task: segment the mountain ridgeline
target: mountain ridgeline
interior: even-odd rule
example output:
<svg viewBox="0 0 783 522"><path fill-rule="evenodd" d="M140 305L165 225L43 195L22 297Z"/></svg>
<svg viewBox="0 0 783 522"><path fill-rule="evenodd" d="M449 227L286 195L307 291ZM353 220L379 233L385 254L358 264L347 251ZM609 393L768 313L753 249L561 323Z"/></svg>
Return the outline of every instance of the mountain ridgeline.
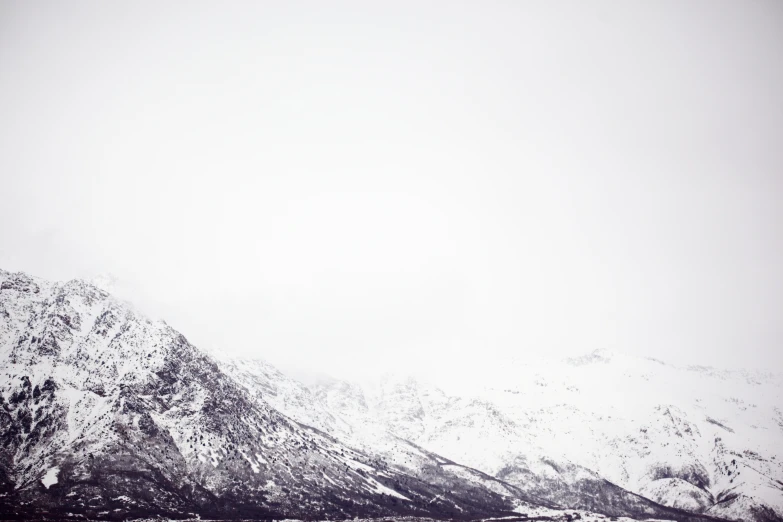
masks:
<svg viewBox="0 0 783 522"><path fill-rule="evenodd" d="M521 367L519 386L453 395L412 379L387 378L370 386L332 380L309 387L289 378L264 362L216 358L191 345L186 338L163 322L150 319L98 287L80 280L58 283L0 270L0 513L4 519L50 518L119 520L140 517L235 519L289 518L330 519L404 516L470 520L493 517L558 516L569 509L635 519L688 520L783 520L783 475L780 460L783 419L779 406L780 380L775 376L718 373L710 369L678 369L647 360L639 369L615 360L568 361L567 386L584 388L585 405L573 399L557 380ZM602 390L590 390L584 373L596 368L620 375L618 385L638 380L637 371L649 376L639 394L654 393L656 371L667 379L681 371L697 377L697 387L707 391L715 379L727 386L742 381L732 401L686 394L688 405L669 400L635 404L636 412L586 407ZM763 392L766 402L751 401Z"/></svg>

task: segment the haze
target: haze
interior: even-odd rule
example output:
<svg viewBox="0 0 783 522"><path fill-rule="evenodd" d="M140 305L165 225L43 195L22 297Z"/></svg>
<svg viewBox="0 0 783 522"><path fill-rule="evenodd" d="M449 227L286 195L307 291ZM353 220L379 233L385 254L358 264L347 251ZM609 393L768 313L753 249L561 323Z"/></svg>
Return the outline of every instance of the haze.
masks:
<svg viewBox="0 0 783 522"><path fill-rule="evenodd" d="M115 274L120 294L183 332L193 343L214 351L262 357L289 370L351 376L412 368L467 377L513 357L571 356L602 348L686 364L779 369L783 362L783 5L778 2L162 2L6 2L0 6L0 267L53 279Z"/></svg>

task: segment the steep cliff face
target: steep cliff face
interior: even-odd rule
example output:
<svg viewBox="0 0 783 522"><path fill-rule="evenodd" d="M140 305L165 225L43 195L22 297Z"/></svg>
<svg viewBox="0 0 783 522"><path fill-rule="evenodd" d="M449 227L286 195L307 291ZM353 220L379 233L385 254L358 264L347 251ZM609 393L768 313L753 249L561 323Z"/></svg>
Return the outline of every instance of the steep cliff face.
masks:
<svg viewBox="0 0 783 522"><path fill-rule="evenodd" d="M283 516L314 517L343 517L396 514L472 517L506 512L514 507L508 497L453 478L427 482L394 469L379 458L348 447L327 434L287 418L263 399L267 392L254 394L220 369L215 362L163 322L153 322L96 287L81 281L51 283L25 275L0 272L0 489L0 510L7 516L57 515L102 518L154 515L181 517L198 515L220 518Z"/></svg>

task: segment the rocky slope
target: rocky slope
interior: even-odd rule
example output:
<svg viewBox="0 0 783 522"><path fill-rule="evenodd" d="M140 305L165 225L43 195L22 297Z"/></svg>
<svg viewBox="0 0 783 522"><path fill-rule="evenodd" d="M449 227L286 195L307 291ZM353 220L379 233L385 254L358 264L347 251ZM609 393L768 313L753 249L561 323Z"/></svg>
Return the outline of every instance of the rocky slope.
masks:
<svg viewBox="0 0 783 522"><path fill-rule="evenodd" d="M633 392L640 379L639 371L604 363L600 354L556 369L514 367L509 382L492 388L448 393L410 378L391 377L366 385L331 380L309 388L260 361L217 360L199 350L162 321L152 321L98 287L82 281L56 283L0 270L0 514L5 518L121 519L143 516L232 518L347 518L357 516L422 516L472 519L513 514L568 519L575 514L601 516L687 520L712 519L703 513L741 520L778 520L776 450L782 421L776 377L743 374L749 388L723 402L747 416L737 419L714 409L713 395L698 397L704 420L695 417L682 393L659 394L651 404L635 399L622 408L589 383L613 383ZM702 391L714 380L734 382L736 376L703 369L688 369L705 382L688 381ZM647 398L659 383L635 391ZM766 402L749 402L762 389ZM599 377L584 370L591 368L605 368ZM644 365L641 376L652 375Z"/></svg>
<svg viewBox="0 0 783 522"><path fill-rule="evenodd" d="M253 395L165 323L151 321L96 287L81 281L51 283L22 274L0 273L0 499L2 518L40 517L118 519L139 516L250 518L293 516L343 518L356 516L408 515L469 518L507 513L515 506L511 497L449 474L433 474L428 481L404 473L376 456L352 449L324 432L289 419L264 400L264 393Z"/></svg>
<svg viewBox="0 0 783 522"><path fill-rule="evenodd" d="M424 385L409 377L388 377L370 386L329 379L316 386L308 387L286 376L261 360L220 358L219 363L222 368L245 386L251 394L263 395L274 407L301 422L314 424L355 448L375 454L394 467L426 481L433 476L455 475L465 480L518 499L517 511L526 513L561 512L565 509L577 509L610 517L656 518L670 520L700 519L676 509L669 509L644 497L621 488L592 471L562 458L554 458L534 446L531 438L512 431L513 426L487 401L450 397L437 388ZM439 455L428 447L432 440L424 435L440 429L443 436L457 436L453 448L460 448L459 457ZM475 468L476 463L489 469L491 474ZM472 455L474 462L466 465L465 459ZM496 467L485 466L492 461Z"/></svg>
<svg viewBox="0 0 783 522"><path fill-rule="evenodd" d="M621 488L668 506L733 520L783 520L783 418L781 414L783 380L780 375L738 371L720 371L703 367L679 368L653 360L625 357L604 351L566 361L537 364L510 363L499 366L494 386L446 393L436 387L413 379L391 376L378 383L362 386L341 382L323 383L313 390L329 413L348 422L381 426L420 446L512 484L544 501L619 515L635 502Z"/></svg>

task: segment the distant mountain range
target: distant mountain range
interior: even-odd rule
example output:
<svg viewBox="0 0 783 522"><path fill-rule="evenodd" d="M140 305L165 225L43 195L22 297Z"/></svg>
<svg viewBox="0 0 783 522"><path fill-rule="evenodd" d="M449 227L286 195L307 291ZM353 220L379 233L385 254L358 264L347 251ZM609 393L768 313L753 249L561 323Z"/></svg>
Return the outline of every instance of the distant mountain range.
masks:
<svg viewBox="0 0 783 522"><path fill-rule="evenodd" d="M625 517L629 519L783 521L783 379L779 374L678 367L599 351L578 359L543 365L503 363L495 386L447 392L420 380L393 374L371 384L330 380L307 387L260 360L225 359L202 352L162 321L153 321L97 286L80 280L58 283L0 269L0 518L117 519L148 517L235 519L281 518L330 519L406 516L471 520L504 517L562 520Z"/></svg>

